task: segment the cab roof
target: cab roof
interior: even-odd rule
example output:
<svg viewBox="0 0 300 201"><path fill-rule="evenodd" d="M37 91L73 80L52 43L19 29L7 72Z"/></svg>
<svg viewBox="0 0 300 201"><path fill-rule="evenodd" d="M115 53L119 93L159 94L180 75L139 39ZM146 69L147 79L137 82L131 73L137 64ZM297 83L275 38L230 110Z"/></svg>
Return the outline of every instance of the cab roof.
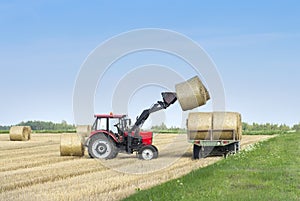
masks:
<svg viewBox="0 0 300 201"><path fill-rule="evenodd" d="M95 114L94 117L103 118L122 118L126 116L127 115L121 114Z"/></svg>

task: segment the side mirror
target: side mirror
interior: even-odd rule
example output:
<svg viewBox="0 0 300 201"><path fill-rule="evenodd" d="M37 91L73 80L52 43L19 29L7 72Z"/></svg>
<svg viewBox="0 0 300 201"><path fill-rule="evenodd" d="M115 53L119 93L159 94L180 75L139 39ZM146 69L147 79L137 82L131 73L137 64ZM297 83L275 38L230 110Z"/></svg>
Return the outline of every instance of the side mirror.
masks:
<svg viewBox="0 0 300 201"><path fill-rule="evenodd" d="M129 119L128 124L129 122L129 127L131 124L131 119Z"/></svg>

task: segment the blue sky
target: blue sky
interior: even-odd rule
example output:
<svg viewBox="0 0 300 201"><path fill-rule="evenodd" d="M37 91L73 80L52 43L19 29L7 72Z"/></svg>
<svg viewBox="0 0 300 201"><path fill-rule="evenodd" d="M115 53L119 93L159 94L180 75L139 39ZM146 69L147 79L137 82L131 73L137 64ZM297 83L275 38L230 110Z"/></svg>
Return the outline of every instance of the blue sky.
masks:
<svg viewBox="0 0 300 201"><path fill-rule="evenodd" d="M81 65L90 52L104 41L116 35L133 29L148 28L158 28L169 29L183 34L195 41L204 48L214 61L222 78L226 94L226 106L228 110L240 112L246 122L259 122L284 123L290 125L300 122L300 109L298 105L300 101L300 83L299 79L300 71L300 25L300 3L295 1L163 1L17 1L0 1L0 87L2 95L0 101L0 125L8 125L28 120L48 120L58 122L65 120L73 124L72 98L75 81ZM115 70L107 74L107 80L116 80L122 77L122 70L117 70L123 65L127 65L128 70L140 65L153 63L164 58L166 63L178 70L184 63L176 58L154 53L141 53L125 58L114 66ZM144 93L156 94L162 89L155 87L149 87L134 94L129 110L129 115L133 118L144 108L149 106L152 100L144 100ZM95 99L95 113L101 113L110 112L110 89L99 83ZM176 117L176 112L180 112L178 105L174 105L165 115L175 117L171 118L166 117L166 124L176 126L180 125L180 119ZM202 110L210 110L209 105ZM107 94L107 101L102 95ZM187 78L193 74L186 74Z"/></svg>

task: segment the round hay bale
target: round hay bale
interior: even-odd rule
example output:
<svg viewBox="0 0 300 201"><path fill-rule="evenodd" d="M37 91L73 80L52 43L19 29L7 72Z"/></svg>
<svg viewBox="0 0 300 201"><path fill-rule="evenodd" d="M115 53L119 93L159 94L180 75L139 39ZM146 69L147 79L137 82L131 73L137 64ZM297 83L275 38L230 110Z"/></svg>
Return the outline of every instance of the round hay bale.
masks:
<svg viewBox="0 0 300 201"><path fill-rule="evenodd" d="M210 100L210 95L207 89L204 87L206 99L206 101Z"/></svg>
<svg viewBox="0 0 300 201"><path fill-rule="evenodd" d="M213 118L212 113L204 112L196 112L192 113L189 113L188 119L187 122L187 129L188 139L193 140L201 140L208 139L210 138L210 134L209 130L213 129L212 128L212 120L213 122L212 116Z"/></svg>
<svg viewBox="0 0 300 201"><path fill-rule="evenodd" d="M233 112L214 112L213 115L213 127L214 133L213 138L215 139L228 140L233 139L233 133L230 131L225 131L228 130L234 130L236 135L235 138L235 140L240 140L241 138L242 133L241 132L242 130L241 125L241 116L239 113ZM224 130L222 131L215 131L217 130Z"/></svg>
<svg viewBox="0 0 300 201"><path fill-rule="evenodd" d="M187 129L190 130L207 130L212 129L212 117L213 117L212 113L208 112L191 112L193 113L189 113L188 118Z"/></svg>
<svg viewBox="0 0 300 201"><path fill-rule="evenodd" d="M207 90L200 80L199 77L196 76L184 82L179 83L175 85L176 92L177 98L183 111L189 110L205 104L206 104L206 101L210 98L209 94Z"/></svg>
<svg viewBox="0 0 300 201"><path fill-rule="evenodd" d="M187 131L187 134L188 140L209 140L210 138L210 133L207 131Z"/></svg>
<svg viewBox="0 0 300 201"><path fill-rule="evenodd" d="M77 125L76 129L76 133L81 136L84 137L88 137L90 135L91 131L91 125Z"/></svg>
<svg viewBox="0 0 300 201"><path fill-rule="evenodd" d="M83 156L84 154L84 147L82 142L82 138L79 135L75 134L62 134L61 137L60 148L60 152L61 156Z"/></svg>
<svg viewBox="0 0 300 201"><path fill-rule="evenodd" d="M28 126L24 129L27 129L26 136L26 137L29 141L31 138L31 133L32 131L30 126Z"/></svg>
<svg viewBox="0 0 300 201"><path fill-rule="evenodd" d="M238 117L238 126L237 130L238 140L242 140L242 121L241 114L239 113L237 113Z"/></svg>
<svg viewBox="0 0 300 201"><path fill-rule="evenodd" d="M9 137L10 135L10 140L13 141L25 141L30 140L31 136L31 127L29 126L13 126L10 128Z"/></svg>

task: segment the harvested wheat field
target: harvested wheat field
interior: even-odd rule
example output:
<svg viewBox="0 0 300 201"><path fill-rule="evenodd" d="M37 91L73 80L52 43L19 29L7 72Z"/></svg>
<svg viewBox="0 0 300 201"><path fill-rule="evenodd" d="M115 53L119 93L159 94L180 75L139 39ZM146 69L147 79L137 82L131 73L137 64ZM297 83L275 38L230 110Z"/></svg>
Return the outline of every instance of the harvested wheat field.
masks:
<svg viewBox="0 0 300 201"><path fill-rule="evenodd" d="M154 160L148 161L138 160L135 155L119 154L114 160L101 160L89 159L87 152L84 157L60 156L60 134L32 134L31 141L9 141L9 135L3 134L0 138L0 200L74 200L118 200L132 194L138 189L145 189L161 183L171 179L177 178L195 169L206 166L222 159L221 157L211 157L199 160L192 160L192 145L186 142L186 135L168 134L157 134L154 138L154 144L159 148L159 158ZM273 136L243 136L242 143L242 148L259 141L267 139Z"/></svg>

